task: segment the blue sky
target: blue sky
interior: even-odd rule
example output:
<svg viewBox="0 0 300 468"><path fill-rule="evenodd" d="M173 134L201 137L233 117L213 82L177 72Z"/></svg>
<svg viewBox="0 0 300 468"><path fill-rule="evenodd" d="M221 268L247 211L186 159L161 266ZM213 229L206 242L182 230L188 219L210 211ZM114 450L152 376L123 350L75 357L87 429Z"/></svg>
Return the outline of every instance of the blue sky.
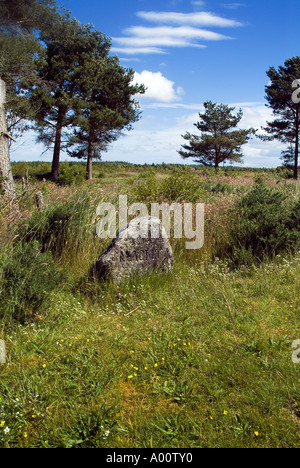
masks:
<svg viewBox="0 0 300 468"><path fill-rule="evenodd" d="M271 110L266 107L265 90L268 80L266 73L270 66L278 67L291 57L300 55L299 26L300 15L299 0L240 0L236 1L226 0L111 0L107 2L100 0L63 0L63 4L81 23L92 23L96 28L112 39L111 53L119 56L122 66L135 69L135 80L148 86L146 94L138 99L143 111L141 120L103 154L103 161L126 161L136 163L185 163L177 153L184 141L181 136L187 131L198 133L193 125L198 119L198 113L202 111L203 102L208 100L231 105L237 109L242 108L244 113L240 126L244 128L251 127L259 128L272 118ZM257 167L276 167L281 164L280 153L283 148L278 142L265 143L255 138L244 147L244 166ZM41 157L43 147L34 143L34 136L29 133L14 149L11 156L12 160L51 160L51 152ZM62 160L68 159L63 153Z"/></svg>

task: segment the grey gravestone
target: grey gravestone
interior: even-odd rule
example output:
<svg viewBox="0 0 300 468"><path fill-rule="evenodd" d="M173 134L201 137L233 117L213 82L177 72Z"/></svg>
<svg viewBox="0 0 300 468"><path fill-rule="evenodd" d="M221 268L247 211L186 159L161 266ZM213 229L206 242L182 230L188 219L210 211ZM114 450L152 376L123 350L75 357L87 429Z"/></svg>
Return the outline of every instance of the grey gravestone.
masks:
<svg viewBox="0 0 300 468"><path fill-rule="evenodd" d="M163 272L171 272L173 265L173 255L171 247L164 228L158 218L148 216L146 217L136 218L129 223L126 227L122 229L109 247L100 257L96 263L94 270L97 277L101 279L111 279L118 283L133 274L138 275L152 271Z"/></svg>
<svg viewBox="0 0 300 468"><path fill-rule="evenodd" d="M6 351L5 342L2 340L0 340L0 364L5 364L6 362Z"/></svg>

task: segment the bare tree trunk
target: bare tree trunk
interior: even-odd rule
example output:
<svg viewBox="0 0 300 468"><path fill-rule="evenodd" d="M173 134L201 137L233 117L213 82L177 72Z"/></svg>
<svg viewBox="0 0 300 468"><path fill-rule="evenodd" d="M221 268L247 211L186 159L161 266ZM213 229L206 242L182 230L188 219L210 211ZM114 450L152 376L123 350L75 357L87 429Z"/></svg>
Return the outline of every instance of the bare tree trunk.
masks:
<svg viewBox="0 0 300 468"><path fill-rule="evenodd" d="M7 128L7 124L4 105L6 96L6 88L5 83L0 77L0 188L2 193L4 197L8 201L12 201L16 199L16 192L11 169L9 149L9 137Z"/></svg>
<svg viewBox="0 0 300 468"><path fill-rule="evenodd" d="M91 180L93 179L92 164L92 152L90 151L88 151L87 168L87 180Z"/></svg>
<svg viewBox="0 0 300 468"><path fill-rule="evenodd" d="M66 111L62 108L60 108L58 114L57 122L56 127L56 133L54 151L53 155L52 168L51 175L51 179L56 182L58 180L59 174L60 159L61 145L62 134L63 124L63 120L65 116Z"/></svg>

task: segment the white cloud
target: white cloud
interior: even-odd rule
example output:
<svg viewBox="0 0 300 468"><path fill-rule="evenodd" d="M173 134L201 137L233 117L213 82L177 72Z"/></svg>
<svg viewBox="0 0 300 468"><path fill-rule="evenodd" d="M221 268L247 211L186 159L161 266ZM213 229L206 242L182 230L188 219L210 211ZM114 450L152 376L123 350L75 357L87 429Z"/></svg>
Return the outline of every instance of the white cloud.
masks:
<svg viewBox="0 0 300 468"><path fill-rule="evenodd" d="M218 41L232 39L228 36L200 27L211 27L215 26L226 27L231 27L241 26L242 24L234 20L223 18L212 13L204 12L185 13L169 12L154 12L156 11L145 12L141 11L136 13L139 18L152 22L162 24L162 26L144 27L146 26L132 26L123 30L124 36L113 38L113 51L118 53L131 54L161 54L165 52L163 48L172 47L194 47L203 48L207 46L199 43L199 41Z"/></svg>
<svg viewBox="0 0 300 468"><path fill-rule="evenodd" d="M245 7L246 5L242 3L228 3L224 4L221 4L221 6L228 9L233 10L239 9L241 7Z"/></svg>
<svg viewBox="0 0 300 468"><path fill-rule="evenodd" d="M192 133L197 133L194 123L199 120L199 112L203 112L203 105L199 105L196 112L181 115L174 119L174 122L167 125L162 120L160 129L153 114L153 122L156 128L151 128L150 118L147 123L142 121L137 124L135 130L117 142L113 144L110 150L107 154L103 155L105 160L116 161L127 161L135 163L165 163L193 164L193 159L183 161L177 153L184 141L182 135L188 131ZM280 155L284 146L276 141L266 142L254 137L243 147L244 161L244 167L276 167L281 165ZM240 128L247 128L252 127L260 129L261 126L265 126L266 120L270 120L270 109L266 108L263 103L238 103L229 105L237 110L241 107L244 113ZM196 104L191 104L190 109L196 108Z"/></svg>
<svg viewBox="0 0 300 468"><path fill-rule="evenodd" d="M113 48L114 51L121 51L125 53L149 53L149 49L154 53L163 53L162 47L192 47L205 48L206 46L198 43L199 40L204 41L214 41L227 40L231 38L222 34L207 30L189 26L171 27L173 26L153 27L148 27L135 26L124 30L124 32L129 36L117 37L112 38L113 43L118 46Z"/></svg>
<svg viewBox="0 0 300 468"><path fill-rule="evenodd" d="M156 47L113 47L112 46L111 51L117 53L122 53L127 55L146 54L166 54L166 53L163 49Z"/></svg>
<svg viewBox="0 0 300 468"><path fill-rule="evenodd" d="M174 109L172 120L165 120L158 109L153 108L152 112L135 124L133 132L126 132L126 136L122 137L110 146L107 153L103 153L103 161L125 161L140 164L149 163L172 163L193 164L193 160L182 160L177 152L184 142L182 136L186 131L197 133L194 123L199 120L199 112L203 112L203 104L185 104L178 102L168 103L159 102L156 107L176 107L180 113L182 108L187 111L176 116ZM280 155L285 146L276 141L266 142L253 137L243 148L245 167L275 167L281 165ZM230 107L242 108L244 115L239 127L244 128L253 127L259 129L269 120L273 120L272 110L265 106L263 102L244 102L240 103L229 103ZM52 161L52 151L42 156L44 148L41 144L35 144L35 136L34 132L27 132L11 155L12 161L32 161L37 160ZM172 100L178 100L180 96L179 88L175 89L174 83L166 78L160 73L143 72L137 76L145 83L145 78L149 78L149 82L156 82L150 91L152 99L161 99L167 96ZM66 154L62 152L61 161L69 159Z"/></svg>
<svg viewBox="0 0 300 468"><path fill-rule="evenodd" d="M171 26L151 27L146 27L136 26L134 27L128 28L124 31L134 37L124 38L114 38L115 41L127 39L136 39L142 40L144 39L148 40L152 38L155 39L159 39L170 38L174 40L179 39L185 40L192 39L198 39L211 41L229 39L229 37L218 33L190 26L185 26L175 27Z"/></svg>
<svg viewBox="0 0 300 468"><path fill-rule="evenodd" d="M201 8L205 6L206 2L201 0L192 0L191 3L191 4L197 8L200 8L201 6Z"/></svg>
<svg viewBox="0 0 300 468"><path fill-rule="evenodd" d="M157 51L162 51L161 47L197 47L204 48L205 46L189 41L185 37L180 38L171 35L167 36L162 36L158 37L154 35L149 34L149 37L145 37L141 38L137 36L133 37L127 37L113 38L114 42L119 44L123 47L128 48L135 48L136 54L138 50L143 51L150 48L154 49ZM122 51L125 49L121 49Z"/></svg>
<svg viewBox="0 0 300 468"><path fill-rule="evenodd" d="M144 84L147 89L143 97L153 99L161 102L168 103L174 102L179 100L184 93L183 88L179 87L176 90L174 87L174 82L170 80L163 76L161 72L153 72L145 70L140 73L135 72L134 81L139 84Z"/></svg>
<svg viewBox="0 0 300 468"><path fill-rule="evenodd" d="M236 27L244 25L236 20L227 19L209 12L196 12L190 13L168 12L158 12L152 11L148 12L142 11L137 12L137 16L145 20L157 23L165 23L169 24L203 26L232 27Z"/></svg>

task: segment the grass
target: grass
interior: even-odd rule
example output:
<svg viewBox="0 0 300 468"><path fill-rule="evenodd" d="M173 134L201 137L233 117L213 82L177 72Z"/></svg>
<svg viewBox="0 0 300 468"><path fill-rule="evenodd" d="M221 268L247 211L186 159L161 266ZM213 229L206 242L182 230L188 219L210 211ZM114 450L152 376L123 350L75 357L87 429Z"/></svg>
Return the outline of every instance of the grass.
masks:
<svg viewBox="0 0 300 468"><path fill-rule="evenodd" d="M1 321L0 338L5 340L7 349L7 365L0 365L0 446L27 448L226 448L230 447L249 448L291 448L300 446L300 389L299 384L300 366L292 362L292 342L299 338L299 254L289 255L284 253L250 268L230 269L225 259L209 260L214 229L218 226L218 246L222 245L222 213L235 194L207 192L211 202L209 213L211 221L206 254L185 254L174 242L175 261L174 272L169 275L148 274L140 278L132 278L120 285L90 283L86 277L89 262L104 245L93 243L92 230L86 235L82 228L86 222L84 203L77 204L83 223L75 216L62 237L66 250L54 260L60 268L64 268L66 277L56 289L49 293L37 313L24 324ZM112 183L108 176L89 186L89 195L93 201L108 194L112 200L133 176L120 177L116 171L117 182ZM62 194L86 199L81 188L54 187L46 197L53 207L62 206ZM24 209L34 211L30 200L24 200ZM7 233L2 232L8 251L11 240ZM74 232L78 233L80 241L74 243Z"/></svg>

